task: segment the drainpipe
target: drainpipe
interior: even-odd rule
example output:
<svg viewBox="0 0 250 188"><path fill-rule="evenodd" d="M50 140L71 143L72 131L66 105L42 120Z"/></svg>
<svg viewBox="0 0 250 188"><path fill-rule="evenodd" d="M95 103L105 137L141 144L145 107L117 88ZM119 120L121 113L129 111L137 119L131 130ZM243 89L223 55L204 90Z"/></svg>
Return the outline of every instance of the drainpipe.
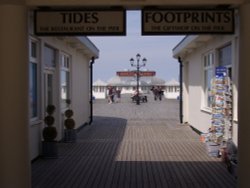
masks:
<svg viewBox="0 0 250 188"><path fill-rule="evenodd" d="M92 57L92 60L91 60L89 68L90 68L90 89L89 87L90 93L90 101L89 99L90 107L90 112L89 123L87 124L91 125L93 120L93 94L92 90L93 86L93 65L95 61L95 59L96 58Z"/></svg>
<svg viewBox="0 0 250 188"><path fill-rule="evenodd" d="M179 82L180 86L179 97L179 114L180 122L182 125L183 121L183 83L182 85L183 79L183 63L180 56L179 58L178 56L179 68Z"/></svg>

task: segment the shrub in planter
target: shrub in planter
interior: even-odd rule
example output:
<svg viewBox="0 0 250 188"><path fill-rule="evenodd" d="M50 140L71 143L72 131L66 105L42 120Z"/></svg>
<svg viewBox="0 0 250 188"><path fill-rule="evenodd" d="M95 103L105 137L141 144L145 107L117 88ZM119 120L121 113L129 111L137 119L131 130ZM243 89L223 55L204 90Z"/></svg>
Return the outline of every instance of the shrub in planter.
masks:
<svg viewBox="0 0 250 188"><path fill-rule="evenodd" d="M55 110L55 106L53 105L48 105L46 109L46 112L49 114L44 118L44 122L48 126L43 129L43 137L45 141L54 141L54 139L55 139L57 135L57 131L55 127L53 127L54 122L55 120L53 116L51 115L53 114Z"/></svg>
<svg viewBox="0 0 250 188"><path fill-rule="evenodd" d="M55 106L53 105L48 105L46 109L46 112L50 115L52 115L53 114L55 110Z"/></svg>
<svg viewBox="0 0 250 188"><path fill-rule="evenodd" d="M48 142L54 141L57 135L57 131L55 127L45 127L43 130L43 137L45 141L50 141Z"/></svg>
<svg viewBox="0 0 250 188"><path fill-rule="evenodd" d="M67 119L64 121L64 124L67 129L74 129L75 125L75 121L72 119L73 113L73 111L69 109L65 111L65 115Z"/></svg>
<svg viewBox="0 0 250 188"><path fill-rule="evenodd" d="M49 115L45 117L44 120L45 124L49 126L52 126L54 123L54 117L51 115Z"/></svg>
<svg viewBox="0 0 250 188"><path fill-rule="evenodd" d="M69 118L65 120L65 127L68 129L74 129L75 125L75 121L71 118Z"/></svg>
<svg viewBox="0 0 250 188"><path fill-rule="evenodd" d="M67 118L71 118L73 115L73 110L69 109L65 111L65 115Z"/></svg>
<svg viewBox="0 0 250 188"><path fill-rule="evenodd" d="M57 147L55 139L57 135L57 131L55 127L53 127L53 125L55 121L54 117L52 116L55 110L55 106L53 105L48 105L46 109L47 114L49 114L44 118L44 122L48 126L43 129L43 139L44 137L43 146L43 156L46 158L57 158L58 153L57 151Z"/></svg>
<svg viewBox="0 0 250 188"><path fill-rule="evenodd" d="M69 109L67 110L66 110L64 114L66 118L64 122L64 124L66 128L64 132L64 141L67 142L75 142L76 140L76 130L74 129L75 127L75 122L73 118L72 117L74 113L73 114L73 110ZM68 98L67 104L70 104L70 100Z"/></svg>

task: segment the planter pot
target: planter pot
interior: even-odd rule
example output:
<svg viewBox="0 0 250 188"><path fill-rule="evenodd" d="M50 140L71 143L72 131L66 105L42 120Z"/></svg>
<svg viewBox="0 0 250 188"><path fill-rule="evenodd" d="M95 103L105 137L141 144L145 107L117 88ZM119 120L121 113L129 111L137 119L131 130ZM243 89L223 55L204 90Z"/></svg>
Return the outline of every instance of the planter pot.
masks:
<svg viewBox="0 0 250 188"><path fill-rule="evenodd" d="M43 141L42 144L42 149L43 157L46 158L51 159L58 158L58 150L57 141Z"/></svg>
<svg viewBox="0 0 250 188"><path fill-rule="evenodd" d="M76 129L65 129L64 132L64 142L69 143L76 142L77 138Z"/></svg>

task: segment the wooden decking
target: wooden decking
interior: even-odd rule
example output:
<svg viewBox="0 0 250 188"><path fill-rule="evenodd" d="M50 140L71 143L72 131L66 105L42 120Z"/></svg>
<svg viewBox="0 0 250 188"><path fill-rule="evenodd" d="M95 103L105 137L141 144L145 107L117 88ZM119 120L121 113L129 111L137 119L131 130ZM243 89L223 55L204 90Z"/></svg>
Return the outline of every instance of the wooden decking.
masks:
<svg viewBox="0 0 250 188"><path fill-rule="evenodd" d="M35 161L32 165L32 187L37 188L232 188L236 187L236 181L227 170L223 163L219 159L208 156L206 152L205 145L199 141L198 135L187 125L179 125L178 120L178 106L177 101L172 100L154 101L149 98L149 102L137 105L128 98L122 98L122 102L115 104L109 104L105 101L96 101L94 105L94 119L93 124L82 129L78 134L78 138L77 143L59 143L59 159L45 159L41 158Z"/></svg>

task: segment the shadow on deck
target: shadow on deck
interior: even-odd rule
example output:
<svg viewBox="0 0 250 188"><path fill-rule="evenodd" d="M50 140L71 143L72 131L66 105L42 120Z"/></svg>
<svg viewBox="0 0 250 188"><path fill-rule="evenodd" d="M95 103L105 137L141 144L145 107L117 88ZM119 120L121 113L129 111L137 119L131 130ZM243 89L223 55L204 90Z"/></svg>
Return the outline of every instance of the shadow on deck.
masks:
<svg viewBox="0 0 250 188"><path fill-rule="evenodd" d="M141 124L135 121L122 118L95 116L94 118L93 125L86 127L79 132L77 143L59 143L59 159L45 159L41 158L35 161L32 165L32 187L35 188L162 188L232 188L236 187L236 181L226 169L222 162L217 158L209 157L206 152L204 144L200 142L197 135L187 126L179 126L176 121L159 121L156 123L149 122Z"/></svg>

